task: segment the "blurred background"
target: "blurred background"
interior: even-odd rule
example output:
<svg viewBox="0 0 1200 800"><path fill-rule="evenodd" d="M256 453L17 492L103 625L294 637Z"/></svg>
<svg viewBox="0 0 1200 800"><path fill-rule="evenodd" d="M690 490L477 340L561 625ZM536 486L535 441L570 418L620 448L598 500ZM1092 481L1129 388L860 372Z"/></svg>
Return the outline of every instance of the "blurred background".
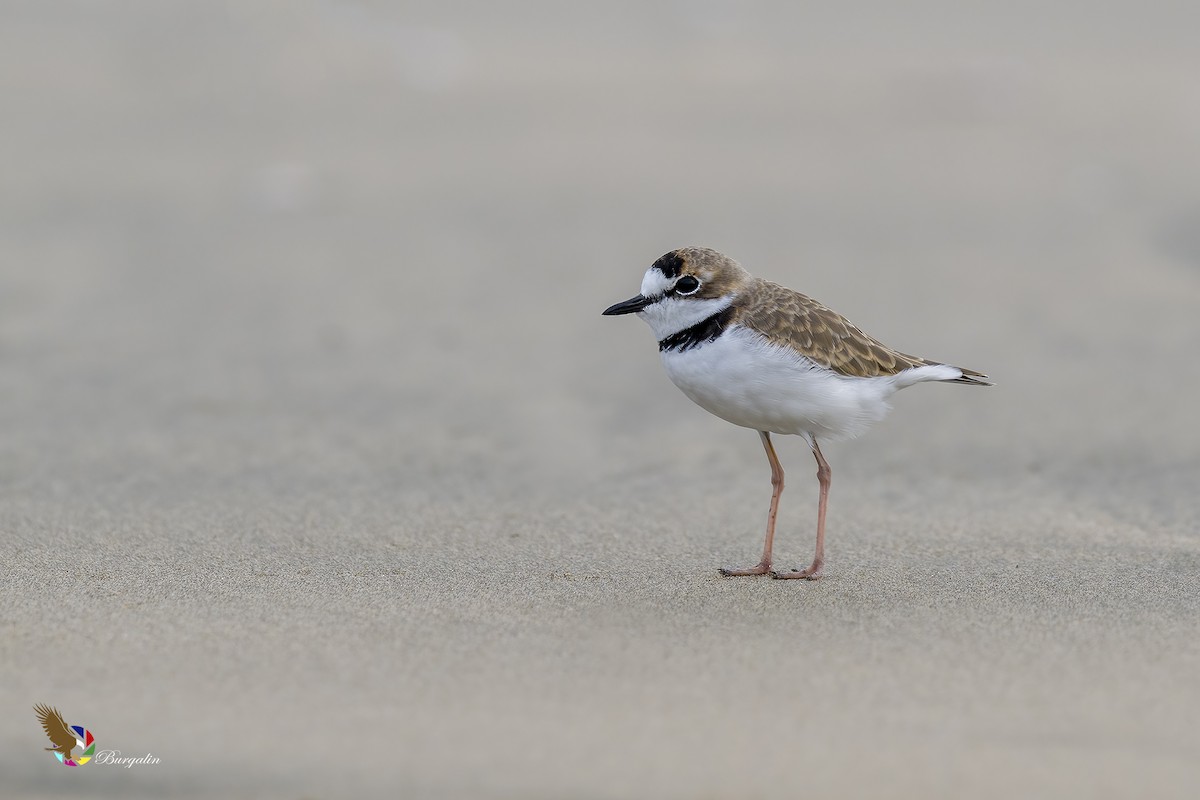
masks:
<svg viewBox="0 0 1200 800"><path fill-rule="evenodd" d="M1004 774L1034 796L1126 796L1135 786L1178 797L1196 788L1199 536L1200 162L1200 9L1189 3L366 2L9 2L0 3L0 513L6 580L0 589L3 771L15 797L93 791L118 796L335 796L403 790L411 796L764 797L783 781L849 796L1001 796ZM756 437L706 416L668 384L646 326L599 311L635 293L646 265L687 243L721 249L755 273L816 296L894 347L988 372L998 388L919 387L896 398L896 413L864 439L832 447L831 579L809 587L716 581L714 567L755 558L769 489ZM50 702L129 755L153 750L165 763L138 769L51 770L29 705ZM809 556L816 483L798 440L780 447L789 478L780 547L797 564Z"/></svg>

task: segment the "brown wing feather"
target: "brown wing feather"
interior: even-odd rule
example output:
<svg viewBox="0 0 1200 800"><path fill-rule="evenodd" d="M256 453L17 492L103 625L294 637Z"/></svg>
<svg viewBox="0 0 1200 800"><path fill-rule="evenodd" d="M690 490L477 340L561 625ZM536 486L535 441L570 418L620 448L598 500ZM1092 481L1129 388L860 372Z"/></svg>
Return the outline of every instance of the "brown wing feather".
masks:
<svg viewBox="0 0 1200 800"><path fill-rule="evenodd" d="M890 348L868 335L839 314L806 295L768 281L757 280L752 303L739 309L736 321L757 331L771 341L792 347L815 363L847 376L866 377L892 375L912 367L939 363L901 353Z"/></svg>
<svg viewBox="0 0 1200 800"><path fill-rule="evenodd" d="M76 746L77 741L57 710L44 705L38 705L33 707L38 716L46 735L57 748L69 748Z"/></svg>

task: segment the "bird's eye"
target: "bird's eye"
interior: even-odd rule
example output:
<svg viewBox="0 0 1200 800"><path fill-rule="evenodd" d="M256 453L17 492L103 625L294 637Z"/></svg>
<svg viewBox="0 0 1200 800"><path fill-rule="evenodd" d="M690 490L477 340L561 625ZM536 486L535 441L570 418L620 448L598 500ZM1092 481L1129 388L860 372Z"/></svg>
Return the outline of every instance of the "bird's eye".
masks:
<svg viewBox="0 0 1200 800"><path fill-rule="evenodd" d="M700 283L694 276L682 276L676 283L674 288L677 294L688 295L692 294L698 290Z"/></svg>

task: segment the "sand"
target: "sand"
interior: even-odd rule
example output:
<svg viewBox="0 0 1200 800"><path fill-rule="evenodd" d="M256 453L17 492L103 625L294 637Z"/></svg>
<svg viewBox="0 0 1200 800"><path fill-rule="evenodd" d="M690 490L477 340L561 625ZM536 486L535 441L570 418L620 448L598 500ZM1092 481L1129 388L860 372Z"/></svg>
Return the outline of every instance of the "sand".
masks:
<svg viewBox="0 0 1200 800"><path fill-rule="evenodd" d="M1200 426L1197 422L1200 274L1196 13L1156 4L1075 11L1032 6L970 16L953 3L817 12L770 6L456 4L409 9L331 1L270 6L142 3L10 6L0 13L0 176L0 564L0 780L4 797L419 798L959 798L1193 798L1200 783ZM757 558L770 488L757 436L705 415L668 383L645 325L598 312L636 292L642 271L658 255L684 243L719 247L757 273L817 296L895 347L989 372L997 387L919 386L900 394L893 415L862 439L826 446L833 471L826 578L816 583L718 578L716 568ZM785 567L810 558L817 496L811 457L794 437L778 443L787 474L776 552ZM157 765L55 765L30 707L49 702L123 756L154 755Z"/></svg>

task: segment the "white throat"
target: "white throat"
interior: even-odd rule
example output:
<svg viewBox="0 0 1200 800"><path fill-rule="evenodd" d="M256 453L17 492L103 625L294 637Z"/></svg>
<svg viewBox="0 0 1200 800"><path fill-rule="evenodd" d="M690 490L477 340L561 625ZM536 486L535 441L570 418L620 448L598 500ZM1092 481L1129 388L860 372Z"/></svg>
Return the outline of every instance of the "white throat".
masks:
<svg viewBox="0 0 1200 800"><path fill-rule="evenodd" d="M719 298L705 299L681 297L664 297L637 313L651 328L657 340L660 341L692 326L731 306L733 301L733 295Z"/></svg>

